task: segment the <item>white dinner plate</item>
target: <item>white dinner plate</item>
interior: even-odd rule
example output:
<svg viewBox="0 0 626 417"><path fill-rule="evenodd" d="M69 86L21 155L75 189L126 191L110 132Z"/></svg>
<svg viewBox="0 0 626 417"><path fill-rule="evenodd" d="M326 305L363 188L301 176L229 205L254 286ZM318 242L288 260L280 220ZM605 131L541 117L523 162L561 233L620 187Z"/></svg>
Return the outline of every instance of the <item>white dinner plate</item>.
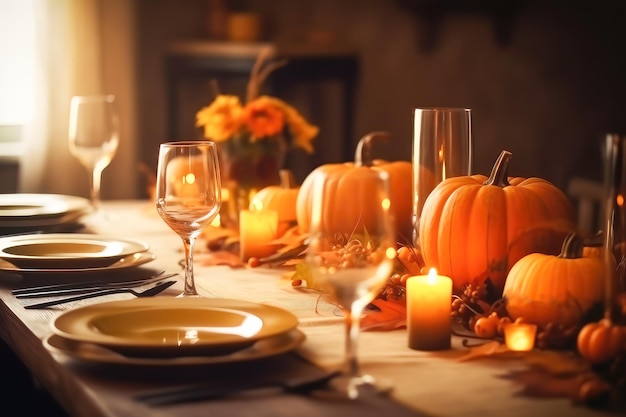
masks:
<svg viewBox="0 0 626 417"><path fill-rule="evenodd" d="M72 341L98 344L126 355L145 357L168 357L191 355L224 355L253 345L256 341L281 334L294 329L298 323L297 318L289 311L273 306L230 299L198 298L183 297L179 298L154 297L125 300L94 304L66 311L55 318L51 325L54 333Z"/></svg>
<svg viewBox="0 0 626 417"><path fill-rule="evenodd" d="M111 264L101 267L79 268L20 268L0 258L0 272L23 275L37 275L41 274L50 275L69 275L89 273L109 272L136 267L152 261L156 259L155 255L148 251L136 253L122 257Z"/></svg>
<svg viewBox="0 0 626 417"><path fill-rule="evenodd" d="M288 352L300 346L305 341L305 334L297 328L284 333L262 339L255 342L250 346L229 354L221 355L197 356L162 357L147 357L125 356L119 353L96 344L79 342L67 339L55 334L51 334L43 340L44 346L50 351L64 354L76 360L105 365L125 365L158 367L181 366L197 366L241 362L255 360L273 356Z"/></svg>
<svg viewBox="0 0 626 417"><path fill-rule="evenodd" d="M88 199L80 197L55 194L38 194L19 193L15 194L0 194L0 227L27 227L46 226L63 223L76 220L81 216L91 211L91 205Z"/></svg>
<svg viewBox="0 0 626 417"><path fill-rule="evenodd" d="M111 237L92 234L60 233L58 234L32 234L9 236L0 239L0 258L5 260L20 268L84 268L105 267L124 257L135 253L147 251L150 245L137 239Z"/></svg>

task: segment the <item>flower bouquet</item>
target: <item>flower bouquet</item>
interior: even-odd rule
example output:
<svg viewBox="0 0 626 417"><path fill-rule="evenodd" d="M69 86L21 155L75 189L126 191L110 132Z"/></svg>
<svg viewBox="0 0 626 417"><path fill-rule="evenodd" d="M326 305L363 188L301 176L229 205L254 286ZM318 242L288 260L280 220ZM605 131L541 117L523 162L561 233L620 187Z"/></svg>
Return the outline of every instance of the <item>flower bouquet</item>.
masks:
<svg viewBox="0 0 626 417"><path fill-rule="evenodd" d="M301 148L308 153L313 153L314 149L311 142L318 134L318 127L310 124L296 109L278 98L259 94L262 83L276 69L286 63L286 61L267 62L272 53L270 49L264 49L259 55L252 69L248 84L246 101L242 102L237 96L217 92L215 99L207 106L200 109L196 115L196 126L203 128L203 137L219 143L223 185L229 192L225 199L238 202L232 208L230 217L237 216L240 209L244 209L255 192L269 185L276 185L280 183L279 171L282 167L287 150L291 147Z"/></svg>

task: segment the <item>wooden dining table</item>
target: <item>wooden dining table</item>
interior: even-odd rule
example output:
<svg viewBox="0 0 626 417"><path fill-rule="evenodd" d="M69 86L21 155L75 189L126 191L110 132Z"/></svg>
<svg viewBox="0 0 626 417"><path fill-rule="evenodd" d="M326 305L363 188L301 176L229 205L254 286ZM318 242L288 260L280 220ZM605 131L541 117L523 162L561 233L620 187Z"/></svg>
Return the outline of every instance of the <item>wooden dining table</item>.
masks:
<svg viewBox="0 0 626 417"><path fill-rule="evenodd" d="M602 411L574 401L565 395L541 396L528 395L525 383L518 378L531 368L523 355L486 356L467 360L468 348L464 337L452 336L452 349L440 351L420 351L409 348L407 330L403 327L392 330L368 330L361 333L358 350L363 370L392 385L393 390L385 396L369 395L357 400L339 399L325 391L302 394L273 391L177 404L154 406L138 399L138 395L201 382L228 387L255 381L259 382L318 374L324 370L338 367L342 362L345 336L342 317L335 305L317 292L292 285L289 269L279 268L219 265L209 261L212 255L201 238L197 244L194 262L197 289L203 297L239 300L274 306L290 311L298 318L298 328L306 338L294 350L253 360L171 366L147 365L121 361L109 364L80 359L48 348L44 342L52 333L51 322L60 314L81 307L109 301L132 299L130 294L109 295L41 309L24 309L30 301L16 298L12 293L12 289L42 283L50 283L62 277L55 275L26 275L0 274L0 337L15 353L45 390L59 403L69 416L84 417L187 416L297 416L301 417L364 416L513 416L547 415L591 417L605 415ZM105 224L90 226L88 232L144 240L156 256L154 261L128 270L103 273L106 279L118 279L122 276L148 275L156 271L179 272L177 283L155 297L176 297L183 289L182 241L159 217L152 203L146 200L105 201L102 206L109 216Z"/></svg>

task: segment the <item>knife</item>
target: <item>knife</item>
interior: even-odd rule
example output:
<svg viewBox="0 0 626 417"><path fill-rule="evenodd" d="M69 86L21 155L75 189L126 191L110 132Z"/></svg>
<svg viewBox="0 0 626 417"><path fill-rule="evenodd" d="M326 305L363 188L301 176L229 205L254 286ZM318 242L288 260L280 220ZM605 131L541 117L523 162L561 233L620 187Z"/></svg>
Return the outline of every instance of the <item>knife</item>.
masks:
<svg viewBox="0 0 626 417"><path fill-rule="evenodd" d="M153 391L140 394L134 398L153 406L157 406L217 399L223 398L239 394L254 392L258 394L262 391L293 393L305 394L315 390L323 388L332 379L342 373L337 370L335 371L325 372L320 375L310 376L302 376L291 378L284 380L262 381L247 383L238 386L226 387L207 384L196 384L183 387Z"/></svg>

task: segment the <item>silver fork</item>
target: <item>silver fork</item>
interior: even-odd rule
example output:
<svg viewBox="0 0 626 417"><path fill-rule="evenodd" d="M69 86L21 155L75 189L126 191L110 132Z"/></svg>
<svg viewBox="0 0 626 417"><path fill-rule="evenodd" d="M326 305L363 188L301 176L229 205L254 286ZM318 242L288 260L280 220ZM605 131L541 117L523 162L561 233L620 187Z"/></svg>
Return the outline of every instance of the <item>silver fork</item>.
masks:
<svg viewBox="0 0 626 417"><path fill-rule="evenodd" d="M137 297L147 297L156 295L177 282L178 281L173 280L169 281L165 281L158 284L143 291L137 291L133 288L127 287L114 288L101 290L75 296L54 300L24 306L25 309L35 309L44 308L56 305L95 297L121 293L130 293Z"/></svg>

